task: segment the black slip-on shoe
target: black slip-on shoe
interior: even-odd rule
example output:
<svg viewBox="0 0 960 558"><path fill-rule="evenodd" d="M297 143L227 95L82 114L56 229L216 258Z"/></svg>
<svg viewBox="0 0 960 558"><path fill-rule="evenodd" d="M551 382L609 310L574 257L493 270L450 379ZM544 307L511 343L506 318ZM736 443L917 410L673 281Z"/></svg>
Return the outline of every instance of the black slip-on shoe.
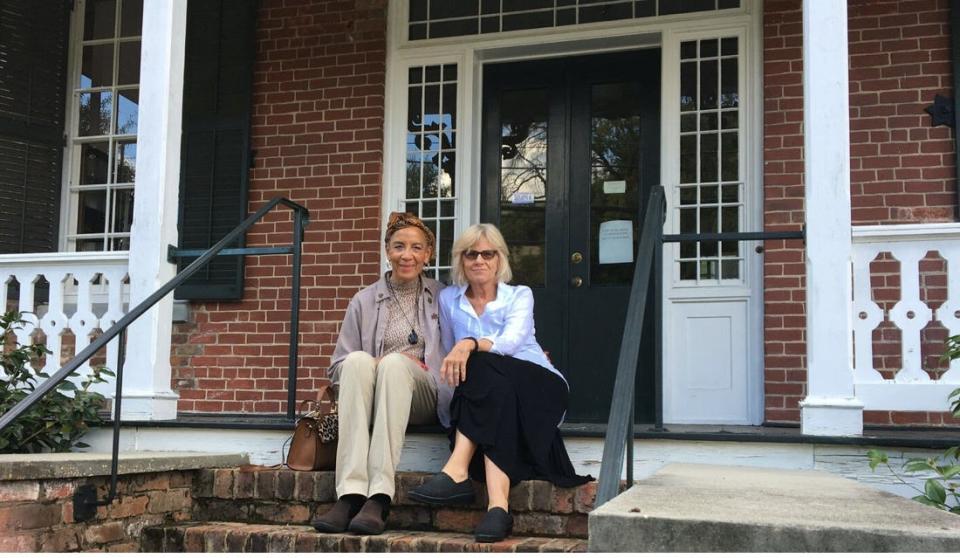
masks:
<svg viewBox="0 0 960 558"><path fill-rule="evenodd" d="M363 535L379 535L386 529L386 521L389 514L389 504L385 504L374 498L369 498L361 509L353 518L348 525L347 530L352 533Z"/></svg>
<svg viewBox="0 0 960 558"><path fill-rule="evenodd" d="M318 532L327 533L342 533L346 530L351 520L361 509L366 499L364 496L356 495L350 495L340 498L332 508L324 514L314 518L311 524Z"/></svg>
<svg viewBox="0 0 960 558"><path fill-rule="evenodd" d="M469 478L458 483L445 473L439 472L422 485L409 491L410 499L418 502L430 504L472 504L476 498L472 483Z"/></svg>
<svg viewBox="0 0 960 558"><path fill-rule="evenodd" d="M513 521L512 515L502 508L498 507L493 507L485 515L474 531L476 542L490 543L502 541L512 533Z"/></svg>

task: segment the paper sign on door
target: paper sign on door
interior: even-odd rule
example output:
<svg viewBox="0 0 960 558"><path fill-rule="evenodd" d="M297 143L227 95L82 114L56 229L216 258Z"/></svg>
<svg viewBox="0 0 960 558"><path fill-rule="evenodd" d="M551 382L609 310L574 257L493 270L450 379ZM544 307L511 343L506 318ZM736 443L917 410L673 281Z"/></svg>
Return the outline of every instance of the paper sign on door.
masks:
<svg viewBox="0 0 960 558"><path fill-rule="evenodd" d="M599 229L599 264L629 263L633 261L633 222L629 220L616 220L601 223Z"/></svg>

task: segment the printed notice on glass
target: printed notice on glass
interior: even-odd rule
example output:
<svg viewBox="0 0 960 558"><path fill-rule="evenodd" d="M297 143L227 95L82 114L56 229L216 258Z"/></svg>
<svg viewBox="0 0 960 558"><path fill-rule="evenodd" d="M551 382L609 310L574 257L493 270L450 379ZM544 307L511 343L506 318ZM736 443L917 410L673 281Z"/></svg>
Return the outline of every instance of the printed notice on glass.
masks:
<svg viewBox="0 0 960 558"><path fill-rule="evenodd" d="M511 199L512 204L517 205L524 205L533 204L535 201L535 197L533 192L521 191L514 193Z"/></svg>
<svg viewBox="0 0 960 558"><path fill-rule="evenodd" d="M601 223L599 229L599 264L606 264L629 263L633 261L633 222L629 220L615 220Z"/></svg>
<svg viewBox="0 0 960 558"><path fill-rule="evenodd" d="M603 190L604 194L624 194L626 191L626 181L621 180L617 181L603 181Z"/></svg>

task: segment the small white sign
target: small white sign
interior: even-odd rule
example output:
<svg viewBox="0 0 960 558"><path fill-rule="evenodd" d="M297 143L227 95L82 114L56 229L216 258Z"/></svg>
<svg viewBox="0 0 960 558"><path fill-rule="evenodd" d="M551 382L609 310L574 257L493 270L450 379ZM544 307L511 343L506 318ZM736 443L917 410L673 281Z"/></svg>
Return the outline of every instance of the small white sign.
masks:
<svg viewBox="0 0 960 558"><path fill-rule="evenodd" d="M599 264L607 264L628 263L633 262L633 223L630 219L601 222L599 229Z"/></svg>
<svg viewBox="0 0 960 558"><path fill-rule="evenodd" d="M622 180L617 181L604 181L603 186L603 190L604 194L622 194L626 192L626 182Z"/></svg>
<svg viewBox="0 0 960 558"><path fill-rule="evenodd" d="M535 201L534 193L530 192L519 191L514 194L511 200L514 205L520 205L533 204Z"/></svg>

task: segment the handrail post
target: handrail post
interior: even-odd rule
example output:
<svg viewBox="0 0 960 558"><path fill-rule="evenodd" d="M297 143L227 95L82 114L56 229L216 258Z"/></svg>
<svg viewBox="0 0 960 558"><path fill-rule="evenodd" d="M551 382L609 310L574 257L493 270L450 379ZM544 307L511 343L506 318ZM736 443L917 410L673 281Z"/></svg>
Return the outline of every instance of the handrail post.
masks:
<svg viewBox="0 0 960 558"><path fill-rule="evenodd" d="M301 264L303 229L303 219L302 210L296 209L294 215L294 230L292 268L291 315L288 373L287 419L295 418L297 383L297 370L299 331L300 292L301 276Z"/></svg>
<svg viewBox="0 0 960 558"><path fill-rule="evenodd" d="M659 204L657 210L657 222L659 226L657 231L653 266L654 302L654 402L655 422L653 430L659 432L664 431L663 422L663 251L664 247L663 228L666 217L666 199L664 195L663 203Z"/></svg>
<svg viewBox="0 0 960 558"><path fill-rule="evenodd" d="M105 501L99 503L103 505L108 505L115 499L117 491L118 461L122 400L123 378L124 363L126 354L126 329L119 331L118 340L119 346L115 387L114 402L113 431L113 440L111 470L111 478L110 491Z"/></svg>

